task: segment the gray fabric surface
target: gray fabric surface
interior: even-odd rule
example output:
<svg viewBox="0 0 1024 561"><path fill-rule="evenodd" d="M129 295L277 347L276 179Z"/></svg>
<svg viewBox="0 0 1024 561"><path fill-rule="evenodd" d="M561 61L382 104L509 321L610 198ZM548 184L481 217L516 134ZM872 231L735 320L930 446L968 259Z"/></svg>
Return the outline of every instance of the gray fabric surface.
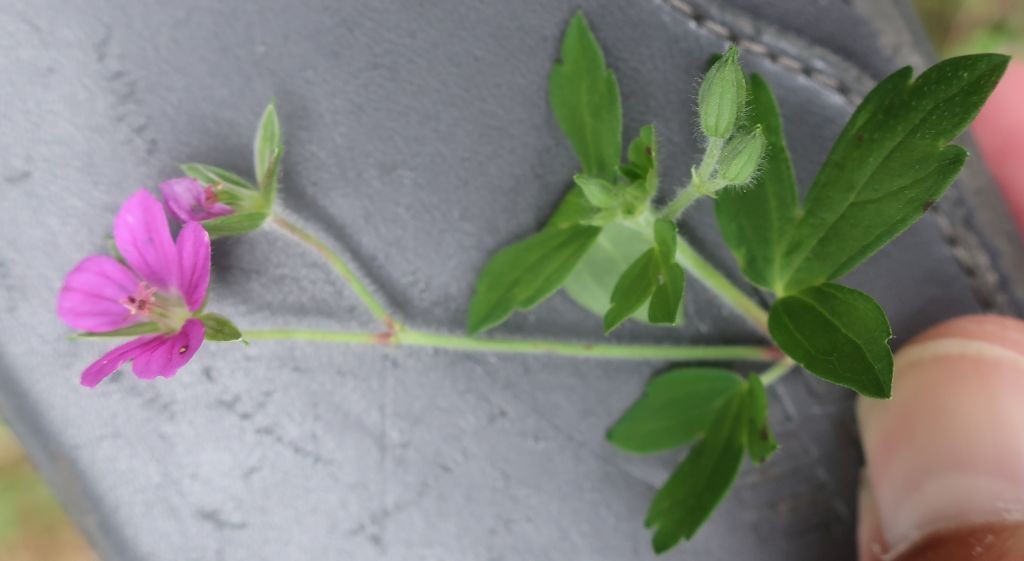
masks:
<svg viewBox="0 0 1024 561"><path fill-rule="evenodd" d="M574 1L336 2L332 1L24 2L0 2L0 120L0 209L0 409L101 555L107 560L530 559L653 559L642 521L648 502L675 459L625 457L603 442L603 432L662 364L276 343L205 347L176 379L144 383L122 373L92 391L77 386L77 376L108 344L71 341L53 311L62 276L83 256L103 251L113 215L125 195L176 173L175 162L200 161L243 171L250 169L249 140L263 104L276 96L287 143L281 201L299 220L348 252L402 316L416 325L459 331L476 274L490 252L542 224L574 172L574 159L546 106L546 75ZM696 78L725 35L762 46L746 50L745 63L777 89L800 181L807 185L858 98L879 77L919 51L891 23L876 24L872 2L767 3L738 0L727 6L655 0L582 2L622 86L628 136L647 121L658 124L667 184L679 183L699 149L691 129ZM853 559L854 490L860 461L848 393L800 373L771 389L772 419L784 449L761 469L744 469L737 488L694 541L669 554L677 559ZM1018 312L1019 268L999 257L1015 246L997 218L976 215L977 188L961 192L851 276L849 283L870 293L889 311L899 343L936 320L989 307ZM312 254L271 229L215 245L211 306L246 328L290 326L370 328L373 320ZM696 283L689 284L686 328L676 331L627 325L616 341L756 342L756 333ZM599 322L561 295L497 330L504 334L601 339ZM718 237L709 203L701 202L682 226L696 245L735 278L738 271Z"/></svg>

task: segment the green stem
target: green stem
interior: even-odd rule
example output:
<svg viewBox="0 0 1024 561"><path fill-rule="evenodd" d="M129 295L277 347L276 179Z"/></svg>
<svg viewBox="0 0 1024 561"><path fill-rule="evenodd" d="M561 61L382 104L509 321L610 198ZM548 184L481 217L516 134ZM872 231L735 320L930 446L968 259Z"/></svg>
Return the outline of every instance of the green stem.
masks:
<svg viewBox="0 0 1024 561"><path fill-rule="evenodd" d="M698 187L696 178L685 187L679 191L674 199L660 212L660 216L675 221L695 202L701 197L705 195Z"/></svg>
<svg viewBox="0 0 1024 561"><path fill-rule="evenodd" d="M712 174L717 164L725 143L725 139L719 138L709 138L705 153L699 166L696 173L696 178L700 181L705 181L710 180Z"/></svg>
<svg viewBox="0 0 1024 561"><path fill-rule="evenodd" d="M685 239L680 236L677 245L676 257L681 266L687 270L703 284L714 292L728 304L743 315L764 333L768 334L768 314L762 306L740 289L695 250Z"/></svg>
<svg viewBox="0 0 1024 561"><path fill-rule="evenodd" d="M400 326L387 310L340 256L333 251L323 242L311 233L275 213L269 220L284 231L313 249L325 259L351 287L357 296L374 316L393 329Z"/></svg>
<svg viewBox="0 0 1024 561"><path fill-rule="evenodd" d="M759 375L764 386L768 386L777 381L790 372L795 365L794 361L788 357L784 357L776 362L773 366L763 372Z"/></svg>
<svg viewBox="0 0 1024 561"><path fill-rule="evenodd" d="M720 138L710 138L701 162L698 167L692 170L692 176L690 181L686 186L679 190L673 200L660 212L659 216L675 221L695 202L700 198L714 192L716 187L711 177L723 149L725 140Z"/></svg>
<svg viewBox="0 0 1024 561"><path fill-rule="evenodd" d="M265 340L288 340L369 345L441 348L471 352L488 352L553 355L634 360L660 360L683 361L710 360L740 360L763 361L773 360L779 356L778 350L772 347L735 345L690 345L684 346L632 344L597 344L531 339L495 339L471 337L406 328L400 331L392 331L381 333L295 329L261 330L245 331L243 338L250 341Z"/></svg>

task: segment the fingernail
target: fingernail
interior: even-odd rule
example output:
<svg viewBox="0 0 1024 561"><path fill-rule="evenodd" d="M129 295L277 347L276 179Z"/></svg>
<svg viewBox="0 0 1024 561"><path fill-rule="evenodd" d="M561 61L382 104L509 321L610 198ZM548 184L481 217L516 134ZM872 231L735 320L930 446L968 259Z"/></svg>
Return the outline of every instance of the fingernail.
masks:
<svg viewBox="0 0 1024 561"><path fill-rule="evenodd" d="M885 401L865 399L858 400L858 418L867 461L868 484L882 541L889 546L888 559L905 551L925 537L953 529L980 525L1024 521L1024 321L996 316L968 316L938 326L905 346L896 356L893 399Z"/></svg>

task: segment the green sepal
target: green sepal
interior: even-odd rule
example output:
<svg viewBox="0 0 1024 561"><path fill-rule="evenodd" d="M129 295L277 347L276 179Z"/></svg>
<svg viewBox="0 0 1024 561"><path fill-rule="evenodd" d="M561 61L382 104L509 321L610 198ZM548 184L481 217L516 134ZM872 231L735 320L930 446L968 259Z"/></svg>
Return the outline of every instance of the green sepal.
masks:
<svg viewBox="0 0 1024 561"><path fill-rule="evenodd" d="M207 231L211 238L215 239L220 237L241 235L255 230L262 226L262 225L269 215L265 212L242 212L224 216L200 222L200 223Z"/></svg>
<svg viewBox="0 0 1024 561"><path fill-rule="evenodd" d="M205 329L205 339L209 341L224 342L234 342L243 340L241 332L233 322L224 316L214 313L205 313L198 317L202 322Z"/></svg>
<svg viewBox="0 0 1024 561"><path fill-rule="evenodd" d="M132 337L144 335L160 333L162 331L159 325L154 322L142 322L120 329L104 332L83 332L75 334L75 338L96 338L119 337Z"/></svg>
<svg viewBox="0 0 1024 561"><path fill-rule="evenodd" d="M224 169L211 165L195 163L186 163L179 166L182 171L188 176L198 181L204 185L212 186L219 184L229 185L253 191L257 188L246 180L234 173Z"/></svg>
<svg viewBox="0 0 1024 561"><path fill-rule="evenodd" d="M262 191L268 187L265 183L274 160L279 157L282 150L281 133L280 124L274 103L272 101L262 113L253 142L254 172L255 177L260 181L259 187Z"/></svg>

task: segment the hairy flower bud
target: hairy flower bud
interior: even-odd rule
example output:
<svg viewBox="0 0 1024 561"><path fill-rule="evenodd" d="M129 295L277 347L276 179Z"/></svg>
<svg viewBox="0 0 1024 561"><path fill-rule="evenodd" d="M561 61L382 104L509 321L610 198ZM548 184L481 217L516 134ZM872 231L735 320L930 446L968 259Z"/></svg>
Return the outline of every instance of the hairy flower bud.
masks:
<svg viewBox="0 0 1024 561"><path fill-rule="evenodd" d="M704 133L707 137L726 139L731 135L738 119L744 108L746 93L746 81L738 60L739 52L735 46L730 46L726 52L710 69L705 76L698 93L698 107L701 126Z"/></svg>
<svg viewBox="0 0 1024 561"><path fill-rule="evenodd" d="M719 161L718 178L728 184L745 184L753 178L759 166L765 150L766 140L759 125L748 133L734 137L725 146Z"/></svg>

